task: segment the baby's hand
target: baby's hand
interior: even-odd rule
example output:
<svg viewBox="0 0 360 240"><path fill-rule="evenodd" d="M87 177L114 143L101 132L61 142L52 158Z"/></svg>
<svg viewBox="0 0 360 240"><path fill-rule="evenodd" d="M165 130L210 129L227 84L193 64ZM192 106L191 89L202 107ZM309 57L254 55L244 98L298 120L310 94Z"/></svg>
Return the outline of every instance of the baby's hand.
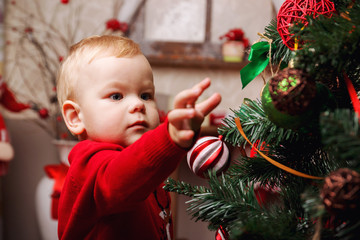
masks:
<svg viewBox="0 0 360 240"><path fill-rule="evenodd" d="M170 111L168 115L169 125L169 134L173 141L181 147L186 148L190 147L193 142L193 137L195 136L195 132L199 130L202 123L206 115L208 115L212 110L216 108L221 101L221 97L218 93L214 93L211 97L198 104L194 104L197 100L206 89L210 86L211 82L209 78L207 78L202 81L190 89L185 90L176 95L174 101L174 110Z"/></svg>

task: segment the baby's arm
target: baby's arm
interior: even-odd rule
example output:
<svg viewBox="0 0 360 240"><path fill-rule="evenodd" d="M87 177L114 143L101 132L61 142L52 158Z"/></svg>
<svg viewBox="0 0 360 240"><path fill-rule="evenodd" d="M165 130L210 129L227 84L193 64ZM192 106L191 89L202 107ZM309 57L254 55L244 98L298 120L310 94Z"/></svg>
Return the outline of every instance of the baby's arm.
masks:
<svg viewBox="0 0 360 240"><path fill-rule="evenodd" d="M221 96L217 93L215 93L210 97L202 102L197 104L195 104L197 100L206 89L210 86L211 82L209 78L207 78L202 81L190 89L185 90L176 95L174 101L174 110L170 111L168 115L169 125L169 134L173 141L181 147L186 148L190 147L193 142L193 137L195 136L195 132L199 130L202 123L206 115L208 115L213 109L217 107L221 100Z"/></svg>

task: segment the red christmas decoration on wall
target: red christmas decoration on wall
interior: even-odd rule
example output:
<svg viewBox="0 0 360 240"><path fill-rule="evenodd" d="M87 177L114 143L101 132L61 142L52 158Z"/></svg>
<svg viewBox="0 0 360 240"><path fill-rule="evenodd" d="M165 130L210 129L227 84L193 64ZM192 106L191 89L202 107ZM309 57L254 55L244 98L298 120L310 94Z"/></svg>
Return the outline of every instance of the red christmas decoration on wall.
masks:
<svg viewBox="0 0 360 240"><path fill-rule="evenodd" d="M127 32L128 28L128 24L125 22L121 22L118 20L114 18L110 19L106 22L106 29L109 29L113 31L122 31L123 33Z"/></svg>
<svg viewBox="0 0 360 240"><path fill-rule="evenodd" d="M290 26L299 22L307 26L308 23L305 16L311 16L314 18L320 15L331 17L335 11L334 3L328 0L286 0L282 5L279 10L277 17L277 29L284 43L289 49L294 50L295 48L295 43L294 39L289 32L289 28Z"/></svg>

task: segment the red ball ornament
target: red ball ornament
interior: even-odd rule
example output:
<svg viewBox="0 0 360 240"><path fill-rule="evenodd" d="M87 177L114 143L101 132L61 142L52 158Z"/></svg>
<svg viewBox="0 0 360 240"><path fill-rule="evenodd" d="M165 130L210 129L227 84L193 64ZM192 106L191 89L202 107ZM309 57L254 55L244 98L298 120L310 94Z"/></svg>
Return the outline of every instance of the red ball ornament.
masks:
<svg viewBox="0 0 360 240"><path fill-rule="evenodd" d="M189 167L196 175L200 177L205 178L208 170L214 170L218 174L224 171L228 168L230 161L230 155L229 150L225 144L222 140L222 136L218 137L205 137L198 139L198 140L193 147L187 154L187 160Z"/></svg>
<svg viewBox="0 0 360 240"><path fill-rule="evenodd" d="M289 49L294 50L295 48L295 42L289 32L289 27L293 24L299 22L307 26L308 24L305 16L311 16L314 18L320 15L324 15L328 17L331 17L335 11L334 3L328 0L286 0L282 5L279 10L277 17L277 29L284 43Z"/></svg>

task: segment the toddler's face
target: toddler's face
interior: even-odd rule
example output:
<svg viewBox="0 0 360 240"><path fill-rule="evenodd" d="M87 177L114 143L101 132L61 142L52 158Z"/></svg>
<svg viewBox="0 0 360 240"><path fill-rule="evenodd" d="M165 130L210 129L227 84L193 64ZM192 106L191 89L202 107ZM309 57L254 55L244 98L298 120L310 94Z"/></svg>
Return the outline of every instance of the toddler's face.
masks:
<svg viewBox="0 0 360 240"><path fill-rule="evenodd" d="M76 86L77 95L76 100L80 108L79 116L85 127L86 138L92 140L96 141L116 143L126 147L138 140L144 133L158 126L159 122L158 110L154 98L155 92L151 67L146 59L143 55L138 55L130 58L105 57L96 59L83 68L83 73L82 78Z"/></svg>

